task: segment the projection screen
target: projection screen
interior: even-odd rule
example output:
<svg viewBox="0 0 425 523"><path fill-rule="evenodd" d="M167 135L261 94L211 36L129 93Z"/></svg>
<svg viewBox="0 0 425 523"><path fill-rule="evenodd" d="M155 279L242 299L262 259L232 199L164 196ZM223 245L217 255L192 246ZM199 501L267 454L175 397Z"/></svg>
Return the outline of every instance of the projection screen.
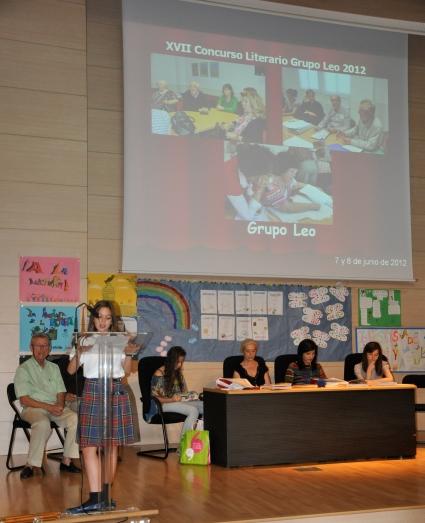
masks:
<svg viewBox="0 0 425 523"><path fill-rule="evenodd" d="M341 279L386 280L412 280L408 130L407 36L403 34L323 23L174 0L123 0L124 82L124 165L125 175L123 253L123 271L162 274Z"/></svg>

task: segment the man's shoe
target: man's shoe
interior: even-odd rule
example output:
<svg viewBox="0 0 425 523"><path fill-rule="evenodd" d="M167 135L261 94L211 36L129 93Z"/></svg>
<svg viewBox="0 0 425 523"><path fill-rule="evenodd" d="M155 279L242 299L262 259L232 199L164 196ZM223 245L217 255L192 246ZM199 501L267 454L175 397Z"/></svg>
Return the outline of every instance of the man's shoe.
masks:
<svg viewBox="0 0 425 523"><path fill-rule="evenodd" d="M74 473L81 473L81 469L76 466L71 462L69 465L67 465L63 463L60 464L60 471Z"/></svg>
<svg viewBox="0 0 425 523"><path fill-rule="evenodd" d="M34 476L34 472L31 466L25 466L21 472L20 474L20 478L23 479L27 479Z"/></svg>

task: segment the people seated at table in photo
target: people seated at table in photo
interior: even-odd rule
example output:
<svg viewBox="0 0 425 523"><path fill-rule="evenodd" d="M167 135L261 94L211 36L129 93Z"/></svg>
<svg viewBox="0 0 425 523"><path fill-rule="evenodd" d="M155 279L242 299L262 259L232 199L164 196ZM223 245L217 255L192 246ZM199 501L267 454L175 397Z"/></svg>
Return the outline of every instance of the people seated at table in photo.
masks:
<svg viewBox="0 0 425 523"><path fill-rule="evenodd" d="M171 112L175 111L178 101L178 96L173 91L169 89L167 83L163 80L159 80L157 83L157 87L153 93L152 98L152 108L166 111Z"/></svg>
<svg viewBox="0 0 425 523"><path fill-rule="evenodd" d="M312 201L306 202L294 202L291 197L306 185L296 181L296 177L298 170L297 166L298 162L295 155L284 152L279 152L274 159L274 164L273 173L266 174L260 177L254 190L253 198L261 206L277 210L283 212L301 212L311 210L320 210L320 204Z"/></svg>
<svg viewBox="0 0 425 523"><path fill-rule="evenodd" d="M241 93L241 102L243 114L233 123L223 125L222 128L226 139L238 142L244 142L259 143L263 142L263 134L265 127L265 104L255 88L247 87Z"/></svg>
<svg viewBox="0 0 425 523"><path fill-rule="evenodd" d="M82 471L71 460L79 458L79 448L76 439L78 420L76 412L67 407L65 403L66 389L58 365L47 360L51 347L51 342L48 335L40 332L35 334L31 337L30 348L33 355L19 366L16 371L14 381L15 393L23 408L21 417L31 425L31 436L26 464L19 476L24 480L33 476L36 471L40 474L46 445L52 431L51 426L52 421L65 430L65 440L62 461L59 468L61 472L79 473Z"/></svg>
<svg viewBox="0 0 425 523"><path fill-rule="evenodd" d="M189 88L183 93L181 97L182 105L182 110L187 111L203 111L207 112L209 108L209 102L208 98L206 94L200 90L200 86L198 82L193 81L189 84Z"/></svg>
<svg viewBox="0 0 425 523"><path fill-rule="evenodd" d="M305 121L314 125L318 125L320 121L321 122L325 115L322 105L315 98L315 92L311 89L306 90L304 100L294 112L294 117Z"/></svg>
<svg viewBox="0 0 425 523"><path fill-rule="evenodd" d="M310 384L313 378L328 379L321 365L317 362L318 350L317 344L312 339L305 339L300 342L297 351L297 360L289 364L285 376L285 382L295 385L302 384Z"/></svg>
<svg viewBox="0 0 425 523"><path fill-rule="evenodd" d="M243 355L243 359L233 373L233 378L239 378L246 379L254 386L271 385L271 381L268 368L262 359L259 361L256 357L258 346L257 342L252 339L245 339L241 344L240 350Z"/></svg>
<svg viewBox="0 0 425 523"><path fill-rule="evenodd" d="M342 132L339 132L338 135L344 144L358 147L366 151L372 152L377 150L381 147L383 140L383 127L381 122L375 115L376 108L371 100L365 99L360 102L358 113L359 117L358 123L352 128Z"/></svg>
<svg viewBox="0 0 425 523"><path fill-rule="evenodd" d="M193 428L197 420L203 413L203 402L198 399L191 399L198 394L187 391L188 390L183 373L183 366L187 352L181 347L175 346L170 348L167 354L164 366L161 366L155 373L152 378L151 385L151 392L160 402L164 412L173 412L185 415L186 418L182 428L182 434L188 430ZM151 401L151 410L148 414L149 418L157 413L155 401Z"/></svg>
<svg viewBox="0 0 425 523"><path fill-rule="evenodd" d="M389 363L383 359L383 355L381 345L377 342L368 342L363 349L362 361L354 366L354 372L358 380L364 380L367 382L376 382L376 380L383 382L390 382L395 381L391 371Z"/></svg>
<svg viewBox="0 0 425 523"><path fill-rule="evenodd" d="M338 95L332 95L330 98L331 106L330 110L320 122L318 125L318 129L325 129L331 133L335 133L339 131L344 131L349 129L350 125L350 113L348 108L342 105L341 97Z"/></svg>
<svg viewBox="0 0 425 523"><path fill-rule="evenodd" d="M237 113L239 101L234 94L233 88L229 83L223 85L222 90L222 95L218 98L217 109L221 110L226 112Z"/></svg>
<svg viewBox="0 0 425 523"><path fill-rule="evenodd" d="M296 89L288 88L286 91L286 95L283 95L282 104L283 115L291 115L295 112L299 105L299 103L297 100L298 92Z"/></svg>

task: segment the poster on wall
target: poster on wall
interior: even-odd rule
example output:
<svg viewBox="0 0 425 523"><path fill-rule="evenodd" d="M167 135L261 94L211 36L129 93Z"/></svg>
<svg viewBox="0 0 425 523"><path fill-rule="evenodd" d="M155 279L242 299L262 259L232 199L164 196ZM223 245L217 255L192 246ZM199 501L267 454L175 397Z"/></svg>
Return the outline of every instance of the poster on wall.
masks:
<svg viewBox="0 0 425 523"><path fill-rule="evenodd" d="M79 258L61 257L21 256L19 262L19 298L21 302L79 302L80 298L80 262Z"/></svg>
<svg viewBox="0 0 425 523"><path fill-rule="evenodd" d="M374 341L379 343L390 364L391 369L396 372L425 372L425 328L404 327L400 328L356 328L356 342L357 352L362 352L365 345L369 342Z"/></svg>
<svg viewBox="0 0 425 523"><path fill-rule="evenodd" d="M393 327L401 325L401 291L392 289L359 289L359 326Z"/></svg>
<svg viewBox="0 0 425 523"><path fill-rule="evenodd" d="M241 341L248 337L259 341L259 355L271 361L281 354L296 353L299 342L305 338L311 338L318 344L320 352L319 357L320 361L342 361L351 350L351 291L345 287L312 287L300 285L278 285L170 280L148 280L140 277L137 281L137 312L138 330L152 332L152 339L145 351L146 355L165 355L170 346L179 345L185 348L188 361L222 361L229 355L239 354Z"/></svg>
<svg viewBox="0 0 425 523"><path fill-rule="evenodd" d="M113 273L88 273L88 287L87 291L88 301L89 305L93 305L100 300L106 300L114 302L120 308L115 312L124 317L135 317L137 313L137 299L136 282L137 278L135 274Z"/></svg>
<svg viewBox="0 0 425 523"><path fill-rule="evenodd" d="M20 311L20 353L30 353L30 338L35 334L43 333L48 335L51 341L51 345L52 353L64 353L71 348L74 329L75 315L75 307L68 306L52 305L47 306L39 305L29 305L21 304Z"/></svg>

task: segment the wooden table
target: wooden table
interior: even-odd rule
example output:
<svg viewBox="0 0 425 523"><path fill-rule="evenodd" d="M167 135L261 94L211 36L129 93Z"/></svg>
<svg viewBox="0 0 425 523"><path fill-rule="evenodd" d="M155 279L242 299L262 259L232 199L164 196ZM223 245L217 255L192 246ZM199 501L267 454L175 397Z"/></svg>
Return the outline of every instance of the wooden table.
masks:
<svg viewBox="0 0 425 523"><path fill-rule="evenodd" d="M236 121L239 117L237 114L223 111L215 108L210 108L206 114L200 113L197 111L183 111L192 119L195 126L195 133L197 134L209 131L214 129L217 124L228 124ZM175 113L170 113L171 118Z"/></svg>
<svg viewBox="0 0 425 523"><path fill-rule="evenodd" d="M416 452L415 415L415 386L409 385L375 387L353 386L342 388L295 387L282 391L249 390L239 391L225 391L209 388L204 389L204 411L205 429L210 430L211 454L211 463L229 467L239 466L266 465L375 458L414 457Z"/></svg>

